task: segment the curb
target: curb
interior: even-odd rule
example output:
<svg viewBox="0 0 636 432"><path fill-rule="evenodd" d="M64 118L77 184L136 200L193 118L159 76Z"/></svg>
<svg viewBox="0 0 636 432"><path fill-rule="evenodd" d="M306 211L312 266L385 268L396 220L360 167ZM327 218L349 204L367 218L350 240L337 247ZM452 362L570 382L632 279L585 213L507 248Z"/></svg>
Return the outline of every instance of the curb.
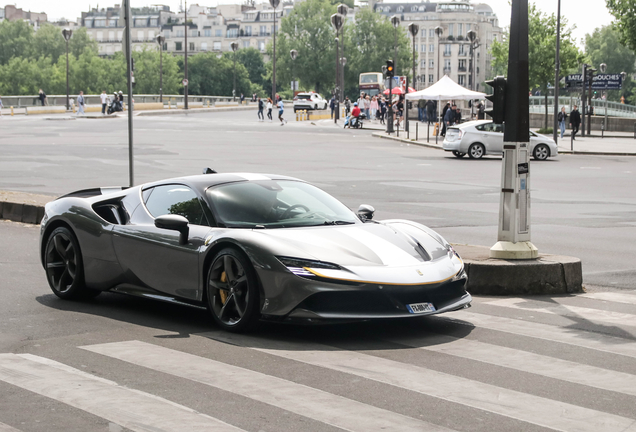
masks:
<svg viewBox="0 0 636 432"><path fill-rule="evenodd" d="M44 216L44 206L29 204L19 203L4 201L0 201L0 219L1 219L32 224L39 224Z"/></svg>
<svg viewBox="0 0 636 432"><path fill-rule="evenodd" d="M584 155L607 156L636 156L636 152L609 152L587 151L576 151L567 150L559 148L559 155ZM372 133L372 136L379 138L392 140L408 144L411 144L429 148L433 148L443 150L443 148L439 145L432 144L419 142L414 140L392 136L385 133L379 133L375 132L377 133Z"/></svg>
<svg viewBox="0 0 636 432"><path fill-rule="evenodd" d="M255 106L229 106L227 107L194 108L186 110L184 109L165 109L161 111L157 110L140 111L133 114L136 116L169 115L184 114L196 113L205 112L217 112L238 111L242 111L253 110L258 111L258 108Z"/></svg>

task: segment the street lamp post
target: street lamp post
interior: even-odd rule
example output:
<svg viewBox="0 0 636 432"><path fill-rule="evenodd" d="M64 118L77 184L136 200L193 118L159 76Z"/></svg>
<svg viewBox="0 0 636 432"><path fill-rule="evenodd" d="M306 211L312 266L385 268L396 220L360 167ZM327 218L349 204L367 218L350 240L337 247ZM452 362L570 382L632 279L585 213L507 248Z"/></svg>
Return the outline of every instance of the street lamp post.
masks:
<svg viewBox="0 0 636 432"><path fill-rule="evenodd" d="M163 76L162 65L162 60L163 44L165 41L165 37L161 35L157 35L157 43L159 44L160 50L160 100L158 101L163 102L163 95L162 80Z"/></svg>
<svg viewBox="0 0 636 432"><path fill-rule="evenodd" d="M230 46L234 54L233 55L234 59L233 60L234 65L233 66L233 102L235 101L236 97L236 52L238 48L238 42L235 41L230 44Z"/></svg>
<svg viewBox="0 0 636 432"><path fill-rule="evenodd" d="M588 97L589 105L588 114L587 131L588 137L591 133L591 125L592 103L592 86L594 74L597 70L595 68L589 67L588 66L589 82Z"/></svg>
<svg viewBox="0 0 636 432"><path fill-rule="evenodd" d="M274 24L272 34L273 32L273 53L272 64L273 68L272 85L272 99L276 105L277 101L276 100L276 9L280 2L280 0L269 0L270 5L273 7L274 11L273 16L273 20Z"/></svg>
<svg viewBox="0 0 636 432"><path fill-rule="evenodd" d="M66 111L70 110L70 106L69 75L69 41L72 35L72 29L66 28L62 30L62 34L66 42L66 94L67 92L66 101Z"/></svg>
<svg viewBox="0 0 636 432"><path fill-rule="evenodd" d="M185 34L185 38L184 45L185 43L184 69L184 109L188 110L188 44L187 37L189 28L187 22L187 0L184 3L184 16Z"/></svg>
<svg viewBox="0 0 636 432"><path fill-rule="evenodd" d="M340 60L339 49L339 38L337 37L335 38L336 48L336 60L335 58L336 68L335 80L334 95L335 99L334 103L335 107L334 122L336 124L339 117L339 98L340 94L339 85L339 74L340 76L339 67ZM338 13L334 13L336 14L331 15L331 23L336 31L336 35L338 35L340 30L344 24L344 16Z"/></svg>
<svg viewBox="0 0 636 432"><path fill-rule="evenodd" d="M439 81L440 77L440 72L439 74L440 68L440 47L441 37L444 31L442 27L441 26L437 26L434 30L436 35L438 39L437 44L438 44L437 51L437 81Z"/></svg>
<svg viewBox="0 0 636 432"><path fill-rule="evenodd" d="M604 131L607 127L607 108L608 110L607 99L606 90L604 90L603 93L605 100L605 112L602 132L602 136L604 136ZM607 65L604 63L600 63L599 68L601 73L605 73L607 69Z"/></svg>
<svg viewBox="0 0 636 432"><path fill-rule="evenodd" d="M346 63L346 60L343 61L345 53L344 48L345 39L344 34L345 30L344 28L344 24L346 20L346 16L348 12L348 6L344 4L340 4L337 8L337 12L343 16L343 25L341 33L341 56L344 56L341 58L340 83L341 92L340 95L340 100L344 102L345 82L345 78L344 67Z"/></svg>
<svg viewBox="0 0 636 432"><path fill-rule="evenodd" d="M391 17L391 22L394 27L395 31L394 32L395 39L394 40L394 69L397 74L397 30L400 24L400 17L396 15L395 15Z"/></svg>
<svg viewBox="0 0 636 432"><path fill-rule="evenodd" d="M470 45L471 57L471 90L476 90L476 85L474 53L475 50L478 46L479 40L477 34L473 29L467 32L466 36L471 43Z"/></svg>
<svg viewBox="0 0 636 432"><path fill-rule="evenodd" d="M559 110L558 106L559 90L560 60L560 12L561 0L558 0L557 5L557 24L556 43L555 66L555 73L554 96L554 115L553 136L553 140L557 143L557 136L558 122L557 118Z"/></svg>
<svg viewBox="0 0 636 432"><path fill-rule="evenodd" d="M294 49L293 49L291 50L290 51L290 56L292 60L292 93L295 97L295 91L297 90L295 82L295 76L294 71L295 61L298 55L298 51Z"/></svg>
<svg viewBox="0 0 636 432"><path fill-rule="evenodd" d="M415 36L418 34L419 30L419 26L416 24L412 23L408 25L408 29L410 33L412 36L412 43L413 65L413 84L416 90L417 90L416 79L416 68L415 45ZM408 88L407 91L408 93Z"/></svg>
<svg viewBox="0 0 636 432"><path fill-rule="evenodd" d="M389 88L387 117L387 133L394 133L394 113L392 100L393 92L393 86L394 78L390 78L389 84ZM394 42L394 51L393 66L394 76L400 76L397 73L397 29L400 23L400 19L397 15L393 15L390 20L394 28L394 33L395 37Z"/></svg>

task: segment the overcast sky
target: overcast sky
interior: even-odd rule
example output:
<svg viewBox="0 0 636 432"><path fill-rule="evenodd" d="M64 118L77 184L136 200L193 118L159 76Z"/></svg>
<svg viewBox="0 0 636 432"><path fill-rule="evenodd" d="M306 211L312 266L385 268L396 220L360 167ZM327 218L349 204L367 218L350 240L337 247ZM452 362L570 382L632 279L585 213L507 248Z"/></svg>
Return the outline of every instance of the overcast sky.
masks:
<svg viewBox="0 0 636 432"><path fill-rule="evenodd" d="M578 44L582 46L579 42L584 38L586 33L591 33L595 28L610 24L612 19L605 6L605 0L593 0L585 2L578 0L561 0L561 15L567 18L570 25L575 23L577 27L574 34ZM46 12L52 21L63 17L73 20L80 16L81 12L96 6L107 7L121 2L121 0L101 0L101 3L93 2L88 2L84 0L66 0L55 2L48 0L14 0L17 7L36 12ZM487 0L482 2L490 5L499 18L501 26L505 27L509 25L510 17L510 11L509 0ZM159 3L171 6L171 10L177 11L183 0L132 0L132 7L139 7ZM557 0L533 0L540 10L548 14L556 13L557 7ZM220 3L242 3L242 1L232 0L196 0L188 2L209 6L214 6ZM480 3L483 1L475 1L472 3Z"/></svg>

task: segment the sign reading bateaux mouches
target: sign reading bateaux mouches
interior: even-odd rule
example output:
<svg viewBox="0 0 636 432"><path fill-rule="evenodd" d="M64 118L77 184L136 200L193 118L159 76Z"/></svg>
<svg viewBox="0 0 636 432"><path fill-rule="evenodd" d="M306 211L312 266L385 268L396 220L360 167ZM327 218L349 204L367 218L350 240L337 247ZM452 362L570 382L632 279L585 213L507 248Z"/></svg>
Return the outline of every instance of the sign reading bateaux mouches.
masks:
<svg viewBox="0 0 636 432"><path fill-rule="evenodd" d="M616 90L622 88L622 77L620 73L618 74L598 74L593 76L592 81L592 89L607 90ZM565 77L565 80L567 88L582 88L582 74L570 74Z"/></svg>

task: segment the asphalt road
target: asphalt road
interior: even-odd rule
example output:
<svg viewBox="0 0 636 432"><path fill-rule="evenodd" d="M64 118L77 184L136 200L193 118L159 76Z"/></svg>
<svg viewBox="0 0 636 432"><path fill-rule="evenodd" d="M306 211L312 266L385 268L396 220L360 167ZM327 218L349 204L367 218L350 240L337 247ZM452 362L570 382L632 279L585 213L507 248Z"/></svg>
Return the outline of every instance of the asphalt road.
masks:
<svg viewBox="0 0 636 432"><path fill-rule="evenodd" d="M204 311L106 293L86 302L61 301L51 293L38 259L38 227L0 220L0 431L272 431L548 431L627 431L636 428L636 311L634 194L632 188L636 162L632 158L565 156L542 163L531 163L533 208L533 241L542 252L582 257L587 287L587 295L519 298L477 297L469 310L416 320L309 327L267 323L249 337L220 332ZM430 225L452 242L488 245L495 242L501 159L459 160L437 151L375 139L367 132L339 130L330 125L257 123L245 114L219 114L136 118L136 183L199 172L206 165L219 171L278 172L315 182L353 208L364 202L376 206L378 218L410 218ZM128 184L126 123L124 119L59 121L27 118L0 122L0 188L55 195L86 187Z"/></svg>

